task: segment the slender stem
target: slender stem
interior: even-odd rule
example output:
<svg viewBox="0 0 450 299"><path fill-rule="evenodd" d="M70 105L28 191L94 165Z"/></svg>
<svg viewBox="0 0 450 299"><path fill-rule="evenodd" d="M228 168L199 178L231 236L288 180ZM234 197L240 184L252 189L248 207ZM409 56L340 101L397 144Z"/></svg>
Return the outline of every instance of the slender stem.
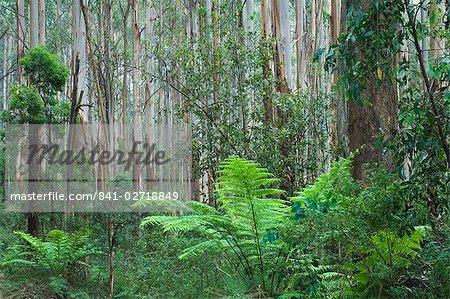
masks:
<svg viewBox="0 0 450 299"><path fill-rule="evenodd" d="M425 67L425 63L423 58L418 36L415 19L412 17L410 9L408 7L409 3L408 0L405 0L405 8L407 13L414 44L419 62L421 74L423 78L427 93L428 99L430 100L438 132L440 138L441 144L445 153L447 161L447 168L450 168L450 149L445 136L442 124L441 123L438 110L437 105L434 98L431 84L427 74L427 71Z"/></svg>

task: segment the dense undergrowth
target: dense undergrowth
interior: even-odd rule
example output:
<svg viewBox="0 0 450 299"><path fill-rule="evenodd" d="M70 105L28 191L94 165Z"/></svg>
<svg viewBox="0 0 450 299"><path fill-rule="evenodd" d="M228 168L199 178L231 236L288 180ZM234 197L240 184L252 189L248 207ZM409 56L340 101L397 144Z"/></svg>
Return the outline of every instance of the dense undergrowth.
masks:
<svg viewBox="0 0 450 299"><path fill-rule="evenodd" d="M181 215L149 215L143 218L140 230L132 220L123 225L117 236L118 241L114 250L116 298L216 298L230 296L234 298L254 297L305 298L445 298L450 292L448 263L450 252L448 247L449 229L445 220L432 221L426 202L419 201L417 186L379 168L372 171L366 182L355 181L351 175L351 158L335 162L331 169L287 201L281 199L282 191L276 187L279 181L257 163L238 158L230 158L221 164L220 177L217 185L218 203L217 209L198 202L193 202L189 212ZM49 231L43 238L38 239L21 232L11 235L6 229L2 230L0 246L2 247L0 288L3 295L12 298L44 297L101 298L108 293L107 242L101 238L102 224L92 216L89 230L81 230L70 233L58 230Z"/></svg>

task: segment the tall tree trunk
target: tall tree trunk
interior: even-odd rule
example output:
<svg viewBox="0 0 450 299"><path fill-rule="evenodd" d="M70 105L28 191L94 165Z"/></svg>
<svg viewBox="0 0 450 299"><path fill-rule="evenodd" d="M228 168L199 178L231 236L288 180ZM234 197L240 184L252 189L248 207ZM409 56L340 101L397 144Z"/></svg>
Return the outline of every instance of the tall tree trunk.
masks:
<svg viewBox="0 0 450 299"><path fill-rule="evenodd" d="M29 22L30 31L29 29L30 35L30 48L33 48L37 46L39 41L39 30L38 32L39 26L39 18L38 1L40 0L30 0L30 5L29 9L30 17L30 24Z"/></svg>
<svg viewBox="0 0 450 299"><path fill-rule="evenodd" d="M45 45L46 37L46 25L45 6L45 0L39 0L39 5L38 3L39 9L39 42L41 45Z"/></svg>
<svg viewBox="0 0 450 299"><path fill-rule="evenodd" d="M196 51L198 46L197 42L199 35L199 22L196 12L196 0L189 0L188 14L189 16L189 33L190 43L193 51ZM199 177L194 175L192 171L189 174L190 181L190 185L189 187L191 195L200 198L201 194L200 189ZM192 143L192 124L196 121L195 116L188 113L188 124L190 131L189 137L188 141ZM201 153L193 153L192 158L192 162L193 162L191 170L195 167L198 167L198 164L194 165L199 159L198 157ZM194 63L193 57L190 63Z"/></svg>
<svg viewBox="0 0 450 299"><path fill-rule="evenodd" d="M253 16L254 16L253 0L243 0L244 7L243 10L242 18L243 24L243 29L247 32L253 32L254 28Z"/></svg>
<svg viewBox="0 0 450 299"><path fill-rule="evenodd" d="M145 134L147 146L150 146L155 140L155 131L154 114L155 108L153 104L153 97L152 97L154 90L153 83L149 75L146 79L145 90L145 118L146 127ZM149 42L146 43L147 47L146 51L151 58L147 58L146 67L148 74L153 74L154 70L153 52L154 30L154 20L155 22L154 12L151 1L147 0L146 23L146 37L148 38ZM147 162L146 167L146 190L149 191L153 190L154 186L155 178L155 166L153 162ZM150 158L153 160L153 157Z"/></svg>
<svg viewBox="0 0 450 299"><path fill-rule="evenodd" d="M2 50L2 57L3 55L2 62L3 62L2 75L4 79L1 83L2 85L2 95L4 100L1 107L1 110L6 110L7 105L8 91L8 74L9 70L8 61L7 57L8 57L7 49L8 39L4 37L3 41ZM20 159L19 158L18 163L20 163Z"/></svg>
<svg viewBox="0 0 450 299"><path fill-rule="evenodd" d="M218 102L218 98L219 80L219 75L217 71L220 62L216 58L216 53L219 46L220 40L220 28L219 24L220 12L218 8L219 4L220 4L219 0L212 0L211 5L211 19L212 41L212 51L211 56L212 54L213 74L213 100L214 104Z"/></svg>
<svg viewBox="0 0 450 299"><path fill-rule="evenodd" d="M428 70L429 51L430 49L430 37L427 35L425 35L422 40L422 55L425 66L425 69ZM422 24L426 24L428 21L428 5L430 0L424 0L420 9L421 16L420 14Z"/></svg>
<svg viewBox="0 0 450 299"><path fill-rule="evenodd" d="M273 27L272 25L273 35L276 39L275 57L274 61L275 67L275 75L278 80L277 89L279 92L288 93L291 87L291 78L292 74L291 65L290 31L288 4L288 0L273 0Z"/></svg>
<svg viewBox="0 0 450 299"><path fill-rule="evenodd" d="M87 105L86 78L87 61L86 46L86 26L82 10L80 4L80 0L74 0L72 4L72 36L71 71L71 76L72 80L71 85L72 92L74 98L72 98L73 105ZM88 113L88 106L84 106L82 110L82 121L86 121ZM74 89L77 92L73 94Z"/></svg>
<svg viewBox="0 0 450 299"><path fill-rule="evenodd" d="M114 298L114 287L115 282L114 261L114 257L115 253L114 249L115 245L116 227L111 223L109 224L108 225L108 257L109 279L109 297L110 299Z"/></svg>
<svg viewBox="0 0 450 299"><path fill-rule="evenodd" d="M61 60L65 59L64 58L62 54L63 52L61 40L61 35L60 37L61 31L61 0L56 0L56 46L58 55Z"/></svg>
<svg viewBox="0 0 450 299"><path fill-rule="evenodd" d="M263 68L263 77L267 83L271 79L273 72L271 68L271 62L269 58L266 53L267 42L271 36L272 19L271 0L261 0L261 16L262 34L261 34L263 56L264 61ZM270 95L272 91L270 86L266 86L265 94L263 98L264 117L266 124L271 124L274 119L274 114L273 107Z"/></svg>
<svg viewBox="0 0 450 299"><path fill-rule="evenodd" d="M331 28L331 43L336 43L338 37L340 32L340 25L339 27L340 21L340 15L339 17L340 11L340 0L331 0L331 14L330 18Z"/></svg>
<svg viewBox="0 0 450 299"><path fill-rule="evenodd" d="M309 57L311 60L316 50L316 39L317 31L316 27L317 23L316 4L316 0L311 0L311 11L310 30L310 38L309 53Z"/></svg>
<svg viewBox="0 0 450 299"><path fill-rule="evenodd" d="M361 99L369 99L370 104L365 103L359 104L354 99L350 99L349 106L349 128L349 147L352 152L359 151L355 156L353 172L353 176L357 179L365 179L366 168L364 167L364 163L383 162L390 166L391 162L389 158L383 157L383 148L376 146L376 140L381 137L380 133L380 129L386 132L392 131L397 128L397 116L398 112L396 86L390 83L385 79L381 82L376 74L370 74L361 95ZM369 9L370 0L365 0L360 2L363 10ZM347 7L353 4L353 0L348 0ZM395 61L391 60L390 63L393 68Z"/></svg>
<svg viewBox="0 0 450 299"><path fill-rule="evenodd" d="M25 12L24 1L26 0L17 0L17 69L18 83L21 84L23 83L23 77L22 66L19 62L20 59L24 57L25 47L25 15L24 17Z"/></svg>
<svg viewBox="0 0 450 299"><path fill-rule="evenodd" d="M85 103L87 97L85 95L85 89L86 49L85 29L80 2L76 0L72 3L72 35L71 68L71 88L70 92L71 104L71 112L69 122L71 124L76 124L78 115L82 108L84 110L88 108L88 107L79 108ZM66 171L67 185L67 192L70 194L73 175L73 166L69 164ZM70 125L68 135L68 149L72 149L75 142L75 128ZM69 203L66 212L69 212L71 207Z"/></svg>
<svg viewBox="0 0 450 299"><path fill-rule="evenodd" d="M33 48L37 46L39 41L38 20L39 13L38 8L38 0L30 0L30 5L29 9L30 15L30 48ZM34 237L38 237L39 229L39 215L36 209L35 203L29 203L29 211L27 215L28 229L28 233ZM28 178L30 181L28 182L29 193L36 192L35 188L37 176L38 165L34 163L29 164ZM30 127L28 136L30 144L36 144L37 140L37 133L34 129L34 127Z"/></svg>
<svg viewBox="0 0 450 299"><path fill-rule="evenodd" d="M436 16L434 23L435 24L431 24L431 30L434 31L438 30L439 26L444 24L445 19L446 9L445 5L445 1L431 0L430 7L431 12ZM430 40L430 53L432 57L438 57L444 55L445 45L445 38L433 36ZM442 20L440 17L437 16L442 16Z"/></svg>
<svg viewBox="0 0 450 299"><path fill-rule="evenodd" d="M37 205L35 201L29 201L28 206L27 220L28 228L27 232L34 237L38 237L39 233L39 214L37 210ZM31 194L37 191L37 181L39 177L38 173L39 171L39 165L36 159L32 159L28 166L28 194ZM38 129L35 125L29 124L28 127L28 142L29 146L35 146L38 142Z"/></svg>
<svg viewBox="0 0 450 299"><path fill-rule="evenodd" d="M140 75L140 69L141 65L140 60L140 45L139 12L139 0L131 0L132 12L132 67L133 103L134 108L133 111L132 127L133 133L133 147L136 143L136 151L140 150L139 142L142 142L142 133L141 104L141 91L140 86L141 82ZM132 172L133 182L133 187L135 191L139 191L141 188L141 166L138 161L138 155L133 160L133 168Z"/></svg>
<svg viewBox="0 0 450 299"><path fill-rule="evenodd" d="M277 91L283 93L288 93L290 89L292 72L291 67L290 31L288 11L288 0L262 0L261 4L262 24L262 40L264 44L270 36L275 38L273 57L267 61L263 67L263 72L265 80L270 80L271 74L275 75L277 82L275 86ZM267 86L266 96L264 97L263 102L266 122L269 123L280 125L284 122L284 118L281 114L280 110L274 106L269 95L271 91Z"/></svg>
<svg viewBox="0 0 450 299"><path fill-rule="evenodd" d="M162 134L164 126L163 125L164 120L163 119L163 112L165 100L165 96L164 91L165 87L164 80L164 67L165 67L163 58L161 54L158 54L158 67L159 85L158 100L156 109L157 117L157 127L156 129L158 137ZM159 0L158 6L159 29L158 27L159 41L163 40L164 36L164 17L163 0ZM158 42L158 53L162 53L163 49L162 42ZM163 180L161 175L158 179L159 186L162 190ZM162 164L157 169L160 175L162 173Z"/></svg>
<svg viewBox="0 0 450 299"><path fill-rule="evenodd" d="M332 112L331 127L331 142L335 148L339 149L339 142L338 129L339 117L341 117L339 110L339 102L342 95L338 92L333 95L332 102L332 109L331 114ZM331 0L331 13L330 17L331 29L331 44L335 44L339 35L339 31L340 29L339 24L340 0ZM338 80L338 73L336 72L332 74L332 82L335 87Z"/></svg>
<svg viewBox="0 0 450 299"><path fill-rule="evenodd" d="M337 154L344 157L348 156L349 151L348 144L348 102L345 96L345 92L340 92L336 97L336 123L337 145ZM345 0L340 3L340 23L339 21L340 28L344 29L346 24L346 20L345 16L347 15L347 4ZM342 72L342 66L338 67L338 72Z"/></svg>
<svg viewBox="0 0 450 299"><path fill-rule="evenodd" d="M128 93L128 37L128 18L130 10L130 5L129 1L125 1L126 5L125 9L122 9L123 15L123 49L124 47L123 54L124 58L123 71L122 94L122 123L123 131L124 147L128 148L129 137L128 134L128 104L129 100Z"/></svg>
<svg viewBox="0 0 450 299"><path fill-rule="evenodd" d="M80 3L86 31L86 44L89 51L88 52L89 61L91 66L92 74L92 81L95 85L95 89L97 94L98 104L99 117L98 136L99 143L101 146L100 150L99 155L102 155L103 151L108 149L108 135L106 123L107 121L107 117L105 100L102 88L98 71L100 62L96 61L93 48L92 35L90 30L89 15L89 6L82 0L78 3ZM106 167L100 163L98 163L97 178L97 188L103 191L106 185L107 171ZM88 116L91 114L88 112Z"/></svg>
<svg viewBox="0 0 450 299"><path fill-rule="evenodd" d="M297 82L297 88L302 89L306 87L307 77L307 56L306 33L306 6L305 0L296 0L296 42Z"/></svg>
<svg viewBox="0 0 450 299"><path fill-rule="evenodd" d="M111 55L110 49L111 45L112 29L112 0L104 0L102 9L104 21L103 22L104 27L103 30L103 43L104 45L102 61L104 66L103 71L103 88L105 96L106 123L108 136L107 135L108 145L108 149L110 152L114 152L114 108L113 87L112 78ZM109 173L112 173L113 169L112 168L113 165L110 163L107 167L109 178Z"/></svg>

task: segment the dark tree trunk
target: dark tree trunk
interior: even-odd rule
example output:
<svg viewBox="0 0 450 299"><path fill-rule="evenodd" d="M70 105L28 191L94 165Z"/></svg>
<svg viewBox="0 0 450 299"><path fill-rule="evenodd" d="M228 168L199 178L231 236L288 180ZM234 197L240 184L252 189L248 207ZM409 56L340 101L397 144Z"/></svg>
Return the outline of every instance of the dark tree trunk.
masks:
<svg viewBox="0 0 450 299"><path fill-rule="evenodd" d="M398 125L397 120L398 108L396 88L395 84L390 83L385 79L380 80L376 74L370 74L361 95L361 99L363 99L363 104L359 104L355 99L349 99L348 129L349 139L349 148L351 152L360 151L355 155L353 173L353 177L360 180L364 180L365 176L366 168L364 164L369 163L385 163L388 168L392 168L392 162L390 156L383 156L383 150L380 142L377 143L377 139L382 137L382 131L387 132L397 129ZM355 1L348 0L346 7L360 4L363 10L369 9L370 0ZM395 62L393 58L390 62L391 66L394 66ZM370 103L369 106L364 99L368 99Z"/></svg>
<svg viewBox="0 0 450 299"><path fill-rule="evenodd" d="M392 166L392 160L388 157L383 157L383 151L381 144L377 147L377 138L381 138L381 130L386 131L390 131L397 128L397 98L394 84L390 84L385 81L378 87L377 77L374 74L363 91L362 97L370 100L371 106L365 104L359 105L356 100L350 100L349 105L348 127L349 137L349 146L351 151L354 152L359 149L359 153L355 154L353 173L354 178L359 179L364 179L365 175L364 163L378 163L383 162L387 164L388 168Z"/></svg>

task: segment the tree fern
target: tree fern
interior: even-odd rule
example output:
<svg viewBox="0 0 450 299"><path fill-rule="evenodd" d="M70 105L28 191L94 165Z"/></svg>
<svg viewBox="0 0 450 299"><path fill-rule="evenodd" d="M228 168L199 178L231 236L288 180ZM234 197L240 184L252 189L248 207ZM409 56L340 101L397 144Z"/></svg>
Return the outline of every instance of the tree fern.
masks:
<svg viewBox="0 0 450 299"><path fill-rule="evenodd" d="M370 237L370 246L363 247L359 250L367 257L355 264L351 264L349 268L355 271L354 277L360 290L369 291L373 288L380 288L386 282L390 280L397 280L397 273L410 267L413 259L419 257L418 251L421 249L421 242L426 233L426 227L416 227L412 234L400 237L393 232L385 230L380 230Z"/></svg>
<svg viewBox="0 0 450 299"><path fill-rule="evenodd" d="M159 225L166 231L179 232L194 231L201 234L205 239L197 244L186 249L180 254L180 258L186 258L209 252L216 252L224 254L232 265L241 270L239 273L251 282L255 288L260 286L268 293L272 294L278 283L278 278L275 274L283 249L283 244L278 237L283 230L289 218L289 211L284 202L276 197L284 192L272 186L279 182L264 168L260 167L257 163L239 158L229 158L222 163L218 172L220 176L217 183L218 205L217 209L202 203L192 202L192 211L189 215L175 216L151 216L143 219L142 225Z"/></svg>
<svg viewBox="0 0 450 299"><path fill-rule="evenodd" d="M86 242L89 235L88 231L77 232L70 234L60 230L53 230L49 232L45 241L43 239L34 237L24 232L15 232L28 244L24 246L16 246L12 251L16 254L1 262L3 267L19 266L32 266L40 268L42 270L48 271L55 275L62 275L71 267L80 262L83 257L96 253L96 251L87 247ZM27 260L26 256L30 257Z"/></svg>
<svg viewBox="0 0 450 299"><path fill-rule="evenodd" d="M356 181L351 177L351 171L352 155L348 159L342 158L338 161L334 163L329 172L323 174L318 177L313 184L308 186L299 192L298 192L296 196L291 198L293 203L292 210L295 214L293 219L297 220L302 220L308 213L321 212L326 212L330 209L335 207L338 205L345 205L353 202L352 198L356 198L357 192L359 187Z"/></svg>

